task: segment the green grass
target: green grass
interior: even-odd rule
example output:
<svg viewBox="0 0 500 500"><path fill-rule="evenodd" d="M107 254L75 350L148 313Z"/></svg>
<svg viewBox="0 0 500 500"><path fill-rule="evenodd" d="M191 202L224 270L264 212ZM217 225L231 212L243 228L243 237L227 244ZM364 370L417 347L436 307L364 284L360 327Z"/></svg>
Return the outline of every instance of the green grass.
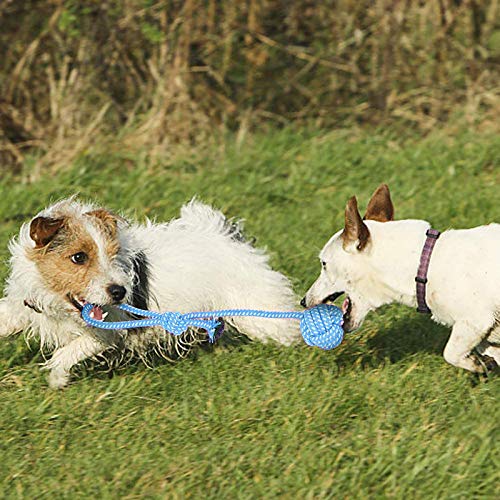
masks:
<svg viewBox="0 0 500 500"><path fill-rule="evenodd" d="M173 365L164 363L152 370L140 365L123 368L110 375L99 367L84 368L75 382L63 392L50 391L38 365L43 360L33 344L30 349L21 337L0 343L0 489L5 497L74 498L270 498L494 498L499 496L499 377L485 380L447 365L441 355L449 331L403 306L389 306L370 316L360 331L348 335L336 351L325 352L302 345L289 348L248 343L197 351L193 357ZM233 143L153 165L123 152L89 153L56 178L48 176L30 184L7 178L0 181L0 260L7 261L7 242L25 219L51 201L76 191L130 215L169 218L176 215L180 205L194 195L220 206L229 216L245 217L247 233L257 237L257 245L269 247L274 266L292 277L298 294L303 294L320 270L316 255L327 238L342 224L344 204L350 195L357 194L362 208L380 181L390 184L398 218L427 218L438 229L473 226L500 219L500 138L463 132L452 138L438 132L427 138L347 130L326 134L286 130L265 136L255 135L239 149ZM0 279L7 276L7 263L0 266Z"/></svg>

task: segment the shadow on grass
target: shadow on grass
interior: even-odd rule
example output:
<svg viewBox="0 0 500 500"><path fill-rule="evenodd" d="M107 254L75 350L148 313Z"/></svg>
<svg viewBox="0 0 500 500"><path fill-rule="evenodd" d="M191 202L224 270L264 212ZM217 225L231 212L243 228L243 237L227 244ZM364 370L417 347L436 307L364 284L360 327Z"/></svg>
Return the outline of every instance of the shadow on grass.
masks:
<svg viewBox="0 0 500 500"><path fill-rule="evenodd" d="M437 324L428 318L403 319L393 324L388 328L382 328L378 330L377 334L369 339L367 343L373 355L379 359L388 359L393 363L403 359L410 355L420 352L431 353L441 355L450 335L450 329Z"/></svg>
<svg viewBox="0 0 500 500"><path fill-rule="evenodd" d="M397 318L390 318L386 324L383 323L384 314L354 334L346 334L343 345L345 349L338 353L337 366L342 369L348 368L354 365L369 369L378 367L388 363L395 364L420 353L434 354L445 364L442 354L451 332L451 328L440 325L431 320L429 316L414 315L405 312L405 315ZM489 367L485 374L470 373L472 385L498 375L499 367Z"/></svg>
<svg viewBox="0 0 500 500"><path fill-rule="evenodd" d="M450 329L437 324L427 317L415 317L408 314L403 317L392 319L385 324L382 321L384 316L378 318L373 322L362 327L359 331L346 335L344 339L344 349L339 353L338 360L339 367L344 368L354 364L372 368L377 367L388 362L393 364L419 353L429 353L441 356L450 334Z"/></svg>
<svg viewBox="0 0 500 500"><path fill-rule="evenodd" d="M172 354L172 359L167 359L152 349L142 358L132 353L128 353L120 359L112 351L99 357L99 359L91 359L81 362L72 369L72 374L75 379L90 377L94 377L100 379L113 378L113 376L126 373L141 372L146 370L155 369L161 366L186 362L193 362L201 356L212 354L214 350L223 349L232 350L253 342L245 336L227 327L226 330L221 338L214 344L210 343L205 333L200 334L200 339L193 345L182 355L178 355Z"/></svg>

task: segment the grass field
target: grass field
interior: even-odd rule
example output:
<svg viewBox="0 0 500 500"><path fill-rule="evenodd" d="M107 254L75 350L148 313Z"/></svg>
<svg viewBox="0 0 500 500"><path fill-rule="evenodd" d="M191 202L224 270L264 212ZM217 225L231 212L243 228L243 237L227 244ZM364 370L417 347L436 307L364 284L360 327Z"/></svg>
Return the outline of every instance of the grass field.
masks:
<svg viewBox="0 0 500 500"><path fill-rule="evenodd" d="M441 354L449 331L402 305L387 307L370 316L359 331L348 335L336 351L327 352L301 345L291 348L245 343L198 351L190 359L149 369L141 365L131 365L110 374L98 366L82 369L77 380L63 392L50 391L38 366L42 359L34 344L29 348L21 337L0 343L0 490L6 498L359 498L499 498L499 413L500 380L497 375L485 380L445 364ZM319 272L317 253L328 237L342 224L345 201L357 193L361 208L380 181L390 184L398 218L426 218L438 229L473 226L500 219L500 137L463 132L450 136L437 132L426 138L348 130L325 134L287 130L267 135L256 135L238 149L233 143L154 164L120 151L87 154L55 179L51 175L28 184L4 177L0 182L0 279L7 275L7 242L25 219L51 201L76 191L132 216L167 219L177 214L180 205L195 195L220 207L227 215L245 218L247 234L257 236L257 244L269 248L274 266L292 277L298 296L302 296Z"/></svg>

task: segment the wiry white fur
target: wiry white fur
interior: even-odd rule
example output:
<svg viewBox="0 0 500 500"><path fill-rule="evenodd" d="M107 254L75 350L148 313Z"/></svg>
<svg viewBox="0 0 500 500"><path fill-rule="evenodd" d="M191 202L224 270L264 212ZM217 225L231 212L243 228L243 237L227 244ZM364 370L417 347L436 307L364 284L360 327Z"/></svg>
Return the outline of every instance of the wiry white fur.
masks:
<svg viewBox="0 0 500 500"><path fill-rule="evenodd" d="M104 304L110 303L105 288L112 282L126 287L127 293L124 302L130 299L135 277L132 267L132 260L140 251L147 257L150 275L148 305L151 310L184 312L228 308L252 308L270 310L292 310L296 308L296 300L289 281L281 274L270 269L266 254L245 242L235 240L224 216L207 205L194 201L181 208L181 217L168 223L127 224L123 222L119 226L120 251L116 259L109 259L104 249L104 238L98 225L83 215L97 207L70 198L48 208L37 215L58 217L65 214L80 218L99 249L100 276L90 284L84 298L89 302ZM7 336L22 331L27 331L40 338L42 348L55 351L45 367L50 370L49 382L52 387L62 387L68 383L71 368L82 360L99 354L112 347L119 352L129 348L141 356L158 343L164 343L170 351L182 349L183 340L164 332L161 328L136 330L132 332L96 330L85 325L77 312L65 298L51 292L45 285L34 263L26 253L35 246L29 235L29 223L22 226L18 237L10 243L11 259L11 272L6 285L4 298L0 300L0 336ZM271 340L288 346L301 336L296 321L249 318L235 318L230 321L238 331L263 342ZM43 312L39 313L24 305L25 299Z"/></svg>
<svg viewBox="0 0 500 500"><path fill-rule="evenodd" d="M437 241L430 260L426 296L426 300L432 312L432 318L438 322L452 327L452 333L444 351L444 357L451 364L473 371L482 371L470 356L471 352L476 346L481 353L491 356L500 365L500 259L500 224L491 224L471 229L444 231ZM348 330L358 329L368 312L386 304L397 302L413 307L417 306L415 279L429 223L421 220L409 220L380 222L367 220L363 223L369 228L370 240L366 248L358 252L356 242L343 248L342 231L337 232L328 242L320 253L320 259L326 263L326 267L308 291L305 299L308 306L319 303L335 292L345 292L352 302Z"/></svg>
<svg viewBox="0 0 500 500"><path fill-rule="evenodd" d="M192 202L181 209L181 217L167 224L150 224L146 226L133 226L128 233L132 248L142 248L149 259L152 279L150 283L152 295L156 298L158 310L173 310L181 312L227 308L249 308L271 310L288 310L295 308L295 298L288 281L283 275L270 269L267 255L245 243L233 240L223 214L199 202ZM251 337L265 342L270 339L287 345L298 338L297 330L283 321L253 318L235 318L231 321L239 331L247 333Z"/></svg>

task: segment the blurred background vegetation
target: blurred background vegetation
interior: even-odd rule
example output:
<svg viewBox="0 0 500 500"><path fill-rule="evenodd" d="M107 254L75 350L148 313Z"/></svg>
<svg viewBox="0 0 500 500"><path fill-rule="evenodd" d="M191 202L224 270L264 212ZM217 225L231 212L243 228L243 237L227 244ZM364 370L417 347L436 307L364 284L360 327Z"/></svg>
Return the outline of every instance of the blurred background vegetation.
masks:
<svg viewBox="0 0 500 500"><path fill-rule="evenodd" d="M426 132L438 126L458 123L476 127L497 127L500 113L500 0L241 0L21 0L0 1L0 170L19 171L28 156L35 159L38 168L62 166L97 144L164 154L176 144L199 144L227 131L234 131L238 140L243 140L247 131L265 127L295 124L325 128L372 125L393 126Z"/></svg>

